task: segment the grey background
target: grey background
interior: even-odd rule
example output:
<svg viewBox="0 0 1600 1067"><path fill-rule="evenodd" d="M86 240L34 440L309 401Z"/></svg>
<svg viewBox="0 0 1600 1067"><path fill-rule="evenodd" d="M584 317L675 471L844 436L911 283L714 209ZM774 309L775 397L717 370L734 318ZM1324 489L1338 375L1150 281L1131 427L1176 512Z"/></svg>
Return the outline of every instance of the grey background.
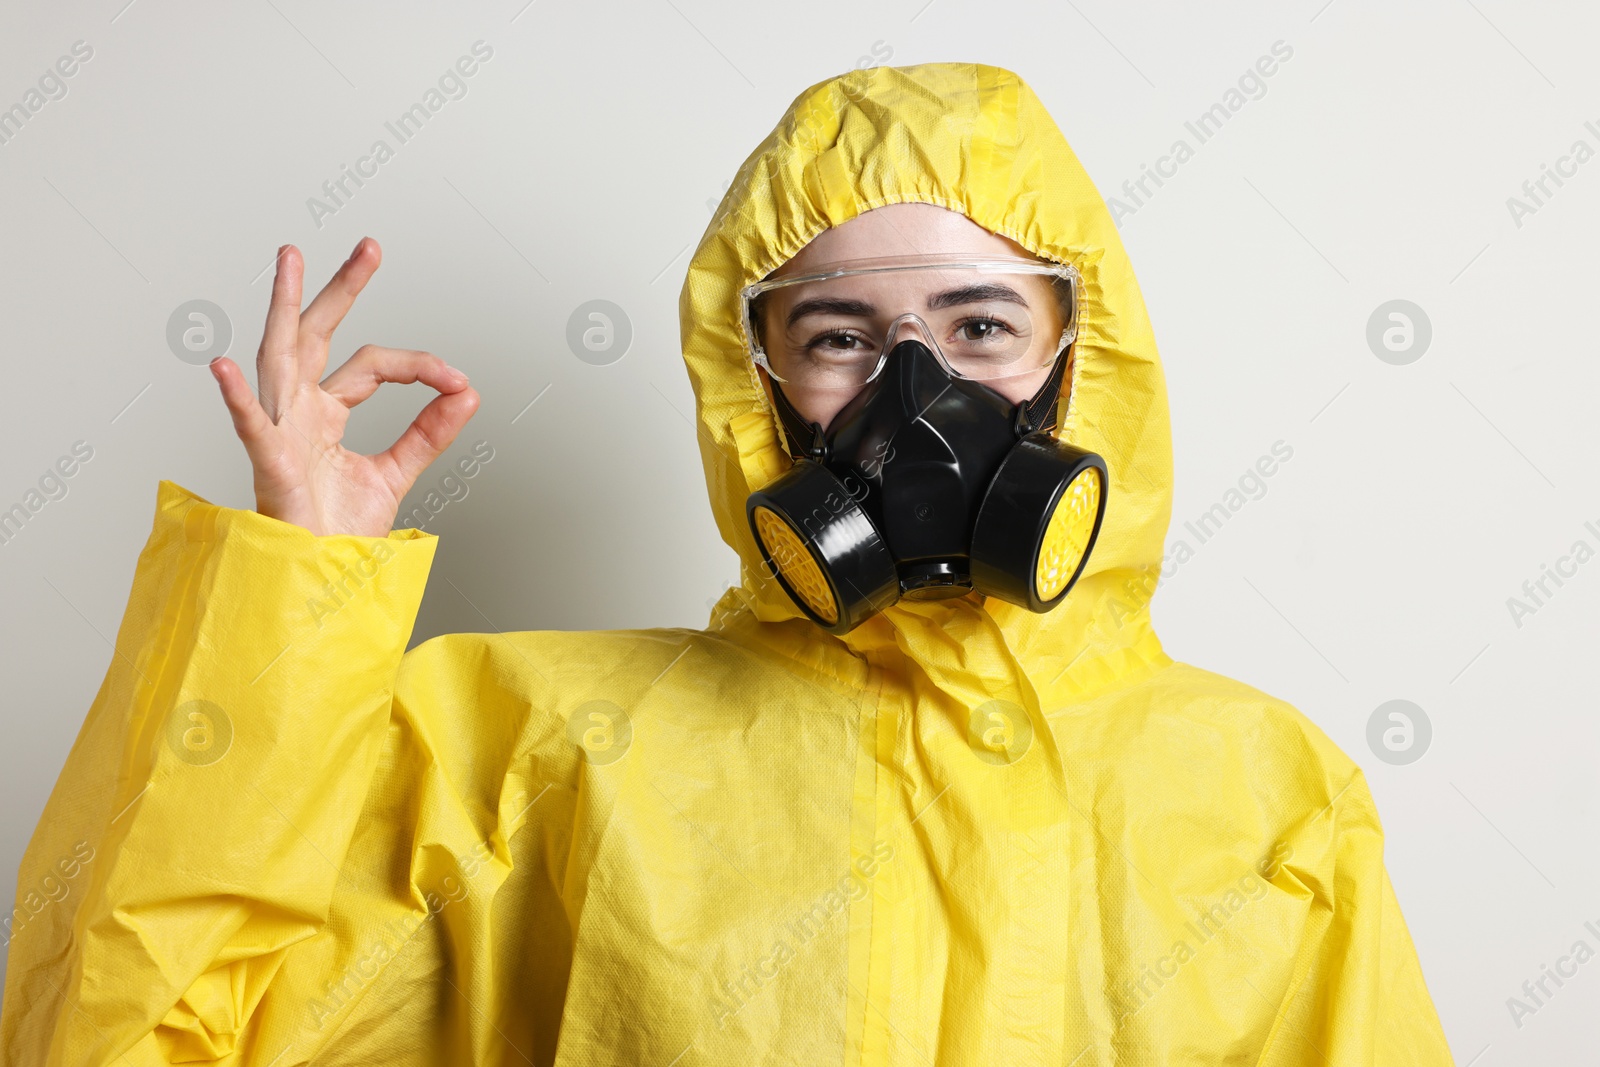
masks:
<svg viewBox="0 0 1600 1067"><path fill-rule="evenodd" d="M252 507L248 467L207 370L176 359L164 341L168 315L186 300L211 299L231 316L234 357L252 374L278 244L300 245L314 291L365 233L384 244L385 264L335 339L335 363L365 342L430 349L469 371L485 402L448 459L487 439L496 457L427 528L443 538L415 639L459 630L699 626L737 567L710 522L677 337L677 296L688 258L731 174L803 87L856 65L973 59L1015 69L1036 88L1106 196L1157 158L1280 39L1294 56L1122 226L1168 369L1178 474L1172 537L1197 549L1156 595L1156 620L1170 652L1293 701L1366 768L1387 830L1389 867L1458 1063L1577 1063L1600 1031L1600 961L1590 961L1519 1028L1505 1002L1600 921L1591 653L1600 598L1600 561L1589 561L1518 627L1506 602L1580 538L1600 549L1595 453L1594 253L1600 160L1590 161L1518 226L1506 202L1600 120L1599 15L1575 3L1516 6L1508 0L1252 3L811 3L770 8L708 0L460 5L111 2L0 8L0 107L12 104L78 39L95 54L0 152L0 318L7 414L0 427L0 509L11 507L80 439L95 455L0 553L3 644L0 870L12 872L103 674L162 477L230 506ZM494 57L339 213L315 225L305 204L481 38ZM624 308L634 335L624 358L603 366L574 357L565 340L572 310L600 298ZM1405 366L1381 361L1366 344L1368 317L1393 299L1414 301L1432 321L1431 347ZM1389 700L1414 701L1432 722L1431 748L1412 763L1392 766L1368 747L1368 718ZM425 399L424 389L388 386L358 411L347 443L366 452L386 448ZM1281 439L1294 455L1202 546L1184 531Z"/></svg>

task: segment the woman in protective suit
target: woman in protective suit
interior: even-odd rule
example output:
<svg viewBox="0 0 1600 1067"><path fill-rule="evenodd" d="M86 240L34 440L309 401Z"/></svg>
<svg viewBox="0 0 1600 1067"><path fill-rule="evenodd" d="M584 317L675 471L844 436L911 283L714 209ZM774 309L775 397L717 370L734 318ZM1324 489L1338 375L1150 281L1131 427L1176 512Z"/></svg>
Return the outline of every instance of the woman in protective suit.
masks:
<svg viewBox="0 0 1600 1067"><path fill-rule="evenodd" d="M705 629L446 635L405 651L437 538L391 525L402 495L477 407L466 380L428 354L367 347L322 380L330 334L378 263L367 240L302 313L298 252L281 255L254 398L234 363L212 365L256 472L257 512L216 506L165 480L110 667L22 864L0 1033L5 1063L848 1065L1448 1065L1451 1060L1383 863L1381 828L1361 772L1313 724L1280 700L1166 657L1148 619L1171 507L1172 469L1164 379L1140 294L1107 209L1038 99L1015 74L976 64L861 70L808 88L740 170L690 263L680 314L705 473L718 528L744 565ZM338 447L345 419L383 381L422 381L440 392L391 451L365 458Z"/></svg>

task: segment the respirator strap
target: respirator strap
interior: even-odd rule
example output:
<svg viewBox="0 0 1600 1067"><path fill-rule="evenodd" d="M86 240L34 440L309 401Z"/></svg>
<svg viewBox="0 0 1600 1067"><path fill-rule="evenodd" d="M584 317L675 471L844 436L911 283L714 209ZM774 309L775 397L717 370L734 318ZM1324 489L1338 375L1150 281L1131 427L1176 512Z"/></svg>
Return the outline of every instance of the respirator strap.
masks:
<svg viewBox="0 0 1600 1067"><path fill-rule="evenodd" d="M807 421L798 411L783 392L782 384L774 380L771 384L775 404L784 433L787 449L794 460L809 458L820 463L826 458L827 445L821 424Z"/></svg>
<svg viewBox="0 0 1600 1067"><path fill-rule="evenodd" d="M1046 431L1055 428L1060 390L1070 358L1070 345L1058 357L1050 375L1031 399L1025 403L1026 417L1032 431Z"/></svg>

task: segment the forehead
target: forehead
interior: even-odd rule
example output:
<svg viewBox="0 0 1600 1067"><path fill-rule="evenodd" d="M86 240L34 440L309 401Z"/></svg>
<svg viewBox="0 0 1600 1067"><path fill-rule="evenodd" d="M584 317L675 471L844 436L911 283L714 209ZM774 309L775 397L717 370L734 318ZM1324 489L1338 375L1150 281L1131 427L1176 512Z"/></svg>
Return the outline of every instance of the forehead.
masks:
<svg viewBox="0 0 1600 1067"><path fill-rule="evenodd" d="M1016 242L985 229L958 212L926 203L904 203L875 208L821 233L769 276L774 279L826 269L836 264L857 259L956 253L987 256L1037 258Z"/></svg>

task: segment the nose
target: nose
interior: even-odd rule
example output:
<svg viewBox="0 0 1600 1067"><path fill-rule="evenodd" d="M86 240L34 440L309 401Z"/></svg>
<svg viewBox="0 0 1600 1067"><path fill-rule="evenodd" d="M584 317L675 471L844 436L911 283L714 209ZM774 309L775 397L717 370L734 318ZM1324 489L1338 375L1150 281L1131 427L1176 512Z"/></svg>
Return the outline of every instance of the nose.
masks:
<svg viewBox="0 0 1600 1067"><path fill-rule="evenodd" d="M888 361L892 380L884 383L898 395L902 413L913 422L919 422L952 388L954 381L935 353L936 349L913 331L911 336L904 332L891 339Z"/></svg>
<svg viewBox="0 0 1600 1067"><path fill-rule="evenodd" d="M917 314L908 312L895 319L888 328L883 349L884 353L892 352L897 345L907 340L917 340L928 348L940 362L945 362L932 329Z"/></svg>

